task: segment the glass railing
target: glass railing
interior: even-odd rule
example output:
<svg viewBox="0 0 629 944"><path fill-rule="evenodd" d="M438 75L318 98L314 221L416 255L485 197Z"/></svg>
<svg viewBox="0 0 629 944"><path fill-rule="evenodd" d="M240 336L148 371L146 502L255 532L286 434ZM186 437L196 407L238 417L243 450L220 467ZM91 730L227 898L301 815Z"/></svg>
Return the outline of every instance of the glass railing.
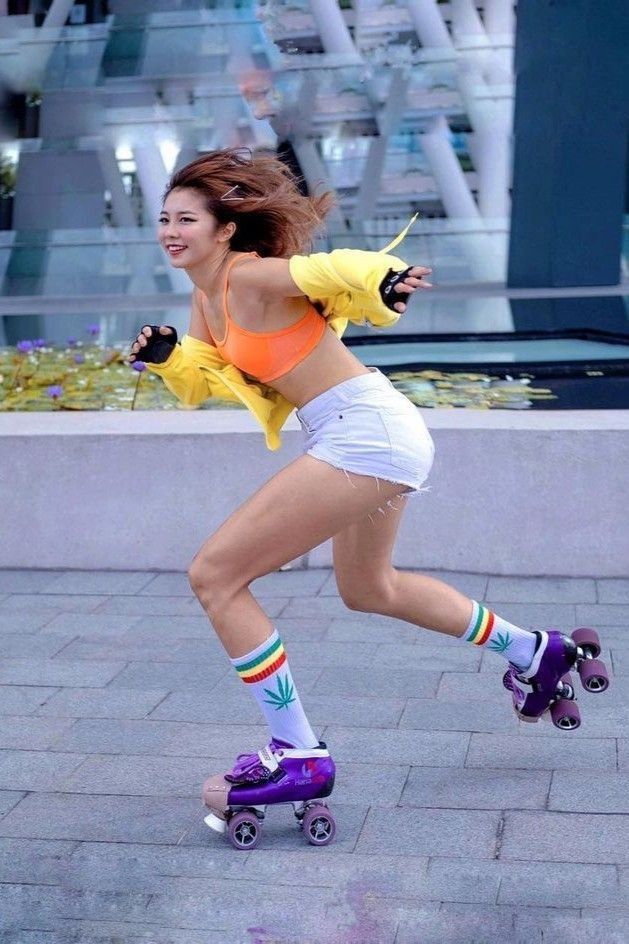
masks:
<svg viewBox="0 0 629 944"><path fill-rule="evenodd" d="M198 75L200 83L211 77L268 67L272 47L251 7L238 10L232 6L216 10L199 10L186 15L179 12L171 14L163 13L148 14L141 20L133 20L117 17L112 24L108 44L103 56L102 69L103 78L139 76L149 78L188 75Z"/></svg>
<svg viewBox="0 0 629 944"><path fill-rule="evenodd" d="M173 270L158 244L154 233L147 229L102 228L73 230L0 232L0 277L3 296L49 296L170 294L175 290L169 276ZM475 282L491 282L504 280L507 239L506 221L485 221L480 232L477 224L452 220L417 222L397 251L404 259L433 268L439 285ZM391 220L368 221L353 233L342 233L320 237L313 251L329 251L340 247L382 249L408 223L408 218L397 218L393 224Z"/></svg>
<svg viewBox="0 0 629 944"><path fill-rule="evenodd" d="M74 87L90 87L96 85L100 72L102 58L108 41L109 23L94 24L51 29L42 27L22 28L12 32L11 36L0 34L0 76L10 88L35 89Z"/></svg>
<svg viewBox="0 0 629 944"><path fill-rule="evenodd" d="M104 23L49 29L44 27L15 29L10 36L0 35L0 76L9 86L42 90L56 88L95 86L105 77L154 77L198 74L200 80L207 80L208 75L224 73L227 65L233 73L240 68L267 67L276 50L265 34L251 2L238 4L231 1L208 8L168 13L151 13L134 17L112 16Z"/></svg>

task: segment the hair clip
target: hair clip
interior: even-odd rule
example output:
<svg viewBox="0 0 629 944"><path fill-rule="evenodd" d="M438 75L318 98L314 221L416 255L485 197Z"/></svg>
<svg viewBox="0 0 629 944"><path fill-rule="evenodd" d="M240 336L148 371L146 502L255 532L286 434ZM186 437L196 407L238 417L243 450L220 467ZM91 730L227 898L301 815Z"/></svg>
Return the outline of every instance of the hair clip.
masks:
<svg viewBox="0 0 629 944"><path fill-rule="evenodd" d="M228 198L228 194L232 193L233 191L238 189L238 185L234 185L231 189L226 192L220 199L226 202L246 199L243 197L236 197L236 196Z"/></svg>

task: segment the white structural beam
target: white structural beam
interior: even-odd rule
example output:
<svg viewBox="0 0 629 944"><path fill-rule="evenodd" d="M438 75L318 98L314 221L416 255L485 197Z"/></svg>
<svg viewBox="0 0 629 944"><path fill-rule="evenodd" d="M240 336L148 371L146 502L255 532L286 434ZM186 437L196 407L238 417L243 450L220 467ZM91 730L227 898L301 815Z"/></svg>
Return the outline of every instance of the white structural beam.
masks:
<svg viewBox="0 0 629 944"><path fill-rule="evenodd" d="M475 5L471 0L450 0L453 30L456 40L473 37L482 42L486 42L486 32Z"/></svg>
<svg viewBox="0 0 629 944"><path fill-rule="evenodd" d="M162 195L168 180L168 174L163 159L156 142L146 139L142 145L134 145L132 149L138 177L143 196L144 214L144 225L155 226L162 207Z"/></svg>
<svg viewBox="0 0 629 944"><path fill-rule="evenodd" d="M408 6L413 25L423 47L445 47L452 48L452 40L435 0L408 0Z"/></svg>
<svg viewBox="0 0 629 944"><path fill-rule="evenodd" d="M380 135L371 139L367 158L355 208L356 221L367 219L373 215L376 209L386 157L389 137L397 128L406 105L406 95L409 79L405 70L394 68L391 73L386 103L376 114Z"/></svg>
<svg viewBox="0 0 629 944"><path fill-rule="evenodd" d="M124 188L119 168L113 147L103 144L96 152L106 186L111 195L113 222L116 227L133 227L137 225L129 198Z"/></svg>
<svg viewBox="0 0 629 944"><path fill-rule="evenodd" d="M433 122L428 131L421 136L422 148L428 162L447 215L451 217L481 222L481 214L471 194L464 174L449 138L449 130L445 117L439 116ZM480 232L477 237L466 242L466 252L474 277L479 279L496 280L504 278L504 252L501 252L497 241L487 234ZM505 316L504 306L498 303L493 316L497 321ZM482 321L484 301L478 305L478 315L479 323L487 323Z"/></svg>
<svg viewBox="0 0 629 944"><path fill-rule="evenodd" d="M60 38L62 29L73 6L74 0L53 0L44 20L38 31L38 41L22 47L17 70L13 77L19 90L25 92L32 91L43 86L43 80L48 62L53 53L57 43Z"/></svg>
<svg viewBox="0 0 629 944"><path fill-rule="evenodd" d="M495 218L500 219L509 217L510 213L509 187L510 169L510 143L507 135L500 127L493 128L485 128L474 133L473 159L477 169L478 191L478 205L482 216L487 219Z"/></svg>
<svg viewBox="0 0 629 944"><path fill-rule="evenodd" d="M327 189L334 190L330 182L325 166L320 157L314 139L301 139L293 140L293 146L304 177L310 191L315 193L318 184L324 183ZM326 228L330 234L346 232L346 226L340 206L335 205L326 218Z"/></svg>
<svg viewBox="0 0 629 944"><path fill-rule="evenodd" d="M487 31L491 36L513 36L515 29L515 17L513 0L485 0L484 11L484 24Z"/></svg>
<svg viewBox="0 0 629 944"><path fill-rule="evenodd" d="M43 25L43 29L58 28L63 27L74 4L74 0L53 0L44 20Z"/></svg>
<svg viewBox="0 0 629 944"><path fill-rule="evenodd" d="M458 76L459 88L474 132L470 137L470 151L478 176L478 205L483 218L505 218L509 216L510 144L512 101L505 93L504 88L497 88L492 97L492 86L485 82L481 69L468 63L466 68L460 68Z"/></svg>
<svg viewBox="0 0 629 944"><path fill-rule="evenodd" d="M168 174L161 154L156 142L148 140L140 146L133 146L133 156L136 166L137 174L143 196L144 210L144 224L155 228L162 206L162 195L168 181ZM183 291L190 290L190 280L184 271L168 267L167 271L169 275L173 291Z"/></svg>
<svg viewBox="0 0 629 944"><path fill-rule="evenodd" d="M448 124L443 116L439 116L432 121L428 130L421 135L421 144L446 212L451 217L480 220L479 210L470 192L461 166L450 141Z"/></svg>
<svg viewBox="0 0 629 944"><path fill-rule="evenodd" d="M309 5L319 33L325 53L349 53L356 56L356 49L352 38L336 0L310 0Z"/></svg>

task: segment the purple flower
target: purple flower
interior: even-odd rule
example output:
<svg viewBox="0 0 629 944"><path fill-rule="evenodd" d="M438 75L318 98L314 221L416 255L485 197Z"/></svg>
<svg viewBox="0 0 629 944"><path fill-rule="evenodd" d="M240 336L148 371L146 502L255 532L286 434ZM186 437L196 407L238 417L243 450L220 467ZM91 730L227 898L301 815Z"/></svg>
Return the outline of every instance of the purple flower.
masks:
<svg viewBox="0 0 629 944"><path fill-rule="evenodd" d="M84 355L80 354L76 354L75 353L74 358L75 363L80 364L84 363L85 359Z"/></svg>
<svg viewBox="0 0 629 944"><path fill-rule="evenodd" d="M63 392L63 387L59 385L55 385L47 388L47 395L55 399L62 396Z"/></svg>
<svg viewBox="0 0 629 944"><path fill-rule="evenodd" d="M34 344L35 348L41 348L45 347L47 343L45 339L38 339L34 341Z"/></svg>
<svg viewBox="0 0 629 944"><path fill-rule="evenodd" d="M77 339L73 337L69 338L67 342L70 347L74 347L77 343Z"/></svg>
<svg viewBox="0 0 629 944"><path fill-rule="evenodd" d="M135 370L139 372L145 371L146 367L146 366L145 362L139 361L134 361L131 366Z"/></svg>
<svg viewBox="0 0 629 944"><path fill-rule="evenodd" d="M92 324L87 326L86 331L94 337L98 336L100 332L100 326L97 324Z"/></svg>
<svg viewBox="0 0 629 944"><path fill-rule="evenodd" d="M25 340L18 342L17 347L18 351L23 352L21 353L26 353L30 352L33 348L33 343L29 340Z"/></svg>

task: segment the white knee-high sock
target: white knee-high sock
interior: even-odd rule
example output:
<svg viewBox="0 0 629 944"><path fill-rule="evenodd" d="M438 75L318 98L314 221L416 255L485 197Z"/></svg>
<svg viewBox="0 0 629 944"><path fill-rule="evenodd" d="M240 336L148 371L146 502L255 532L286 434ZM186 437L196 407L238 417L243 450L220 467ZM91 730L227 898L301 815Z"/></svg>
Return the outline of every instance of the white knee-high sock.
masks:
<svg viewBox="0 0 629 944"><path fill-rule="evenodd" d="M308 721L295 687L283 645L276 629L268 639L249 653L239 658L230 660L241 678L249 687L264 715L273 736L298 748L317 747L319 742Z"/></svg>
<svg viewBox="0 0 629 944"><path fill-rule="evenodd" d="M516 626L498 616L480 604L473 600L473 607L471 619L468 628L460 638L465 641L484 647L501 655L521 670L525 670L532 664L537 638L534 633Z"/></svg>

